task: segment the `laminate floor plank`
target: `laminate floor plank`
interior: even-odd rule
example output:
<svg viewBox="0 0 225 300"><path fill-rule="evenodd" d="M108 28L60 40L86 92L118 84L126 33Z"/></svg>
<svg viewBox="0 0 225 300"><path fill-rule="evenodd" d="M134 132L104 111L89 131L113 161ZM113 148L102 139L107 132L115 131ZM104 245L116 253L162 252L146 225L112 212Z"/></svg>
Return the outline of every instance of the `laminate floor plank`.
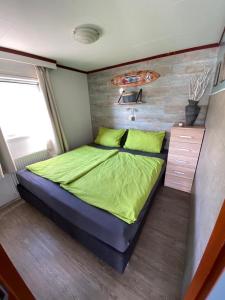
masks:
<svg viewBox="0 0 225 300"><path fill-rule="evenodd" d="M189 209L190 196L186 193L174 190L163 186L157 194L149 213L139 240L124 274L120 274L104 263L38 211L22 200L0 210L0 242L23 278L35 296L39 300L111 300L165 300L180 300L180 290L183 276L187 230L189 219Z"/></svg>

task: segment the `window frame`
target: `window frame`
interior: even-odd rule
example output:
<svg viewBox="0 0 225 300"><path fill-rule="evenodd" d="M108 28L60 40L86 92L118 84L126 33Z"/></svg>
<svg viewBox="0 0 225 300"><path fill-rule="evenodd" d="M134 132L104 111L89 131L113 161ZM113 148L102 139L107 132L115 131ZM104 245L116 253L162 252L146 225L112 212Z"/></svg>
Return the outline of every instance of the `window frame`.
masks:
<svg viewBox="0 0 225 300"><path fill-rule="evenodd" d="M17 84L23 84L32 86L36 86L36 87L39 91L41 94L40 84L37 78L22 77L3 75L0 72L0 83ZM16 144L17 142L19 143L28 139L32 138L31 136L21 132L18 132L18 135L15 131L15 134L9 134L5 135L5 139L8 144L10 149L11 149L11 145ZM50 137L54 139L54 131L53 127L51 123L51 119L48 110L46 105L46 107L47 113L49 117L49 123L51 127L50 131L52 131L52 135ZM47 141L46 143L46 148L34 150L34 152L37 152L42 151L47 149ZM21 156L19 156L14 158L16 159ZM24 154L26 155L24 156L28 155L30 154Z"/></svg>

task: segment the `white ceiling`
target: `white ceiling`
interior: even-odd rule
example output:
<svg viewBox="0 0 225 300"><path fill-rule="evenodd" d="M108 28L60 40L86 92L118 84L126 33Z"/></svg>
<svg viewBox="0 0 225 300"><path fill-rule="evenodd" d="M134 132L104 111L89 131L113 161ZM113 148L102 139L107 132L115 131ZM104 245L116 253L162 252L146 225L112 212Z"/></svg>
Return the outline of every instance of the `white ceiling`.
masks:
<svg viewBox="0 0 225 300"><path fill-rule="evenodd" d="M0 0L0 46L11 48L55 59L60 64L85 70L90 70L158 54L212 43L218 42L225 24L225 0L110 0ZM94 24L102 28L103 34L98 42L88 45L81 45L73 40L72 32L75 27L83 24Z"/></svg>

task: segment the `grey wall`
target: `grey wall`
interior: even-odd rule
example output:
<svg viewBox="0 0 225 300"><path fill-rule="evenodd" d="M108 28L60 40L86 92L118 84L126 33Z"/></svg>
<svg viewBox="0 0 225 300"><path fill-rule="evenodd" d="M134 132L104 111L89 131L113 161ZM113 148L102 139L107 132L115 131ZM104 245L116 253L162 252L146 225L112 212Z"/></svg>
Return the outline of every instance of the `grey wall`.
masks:
<svg viewBox="0 0 225 300"><path fill-rule="evenodd" d="M92 140L92 131L89 98L87 80L87 75L80 73L59 68L56 70L51 70L50 75L51 79L55 96L59 110L60 115L65 132L67 138L69 143L70 149L75 147L83 144L88 143Z"/></svg>
<svg viewBox="0 0 225 300"><path fill-rule="evenodd" d="M185 120L184 110L187 103L188 95L188 87L191 76L202 71L204 66L214 67L217 56L217 48L209 49L191 52L143 62L134 64L128 66L115 68L91 74L88 75L88 81L91 109L93 130L95 134L99 126L103 126L117 128L135 128L151 130L159 130L161 129L169 131L171 127L176 122ZM130 71L143 69L150 69L160 73L160 78L156 81L142 87L143 89L143 100L145 103L141 105L135 105L137 118L135 122L129 121L128 118L129 115L128 106L120 106L113 104L119 99L119 88L112 85L110 80L115 76ZM202 109L196 124L203 124L205 119L208 100L208 91L201 101Z"/></svg>
<svg viewBox="0 0 225 300"><path fill-rule="evenodd" d="M186 288L198 266L219 213L222 203L225 198L225 91L224 91L210 97L209 107L206 122L206 130L196 174L192 192L191 207L192 205L191 218L191 222L189 231L188 246L188 253L185 274L183 291Z"/></svg>

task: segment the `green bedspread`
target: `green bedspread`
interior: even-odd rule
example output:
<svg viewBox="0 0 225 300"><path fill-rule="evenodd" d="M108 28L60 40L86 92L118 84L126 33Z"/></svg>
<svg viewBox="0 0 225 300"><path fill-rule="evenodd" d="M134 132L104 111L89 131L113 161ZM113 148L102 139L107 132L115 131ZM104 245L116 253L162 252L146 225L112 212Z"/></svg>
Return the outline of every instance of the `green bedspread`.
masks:
<svg viewBox="0 0 225 300"><path fill-rule="evenodd" d="M116 154L119 150L104 150L89 146L83 146L71 151L47 160L32 164L26 167L29 170L38 175L48 179L54 182L59 183L65 184L73 181L84 175L92 169L110 157Z"/></svg>
<svg viewBox="0 0 225 300"><path fill-rule="evenodd" d="M68 184L62 184L61 186L84 201L92 205L105 210L111 213L129 224L135 222L146 201L148 196L154 185L159 175L164 161L162 159L130 154L128 153L117 153L117 154L106 160L79 179Z"/></svg>
<svg viewBox="0 0 225 300"><path fill-rule="evenodd" d="M140 212L144 205L160 173L164 161L162 159L124 153L117 150L104 150L88 146L84 146L77 149L58 156L45 161L40 162L27 166L27 169L38 175L60 184L61 187L78 197L82 200L92 205L105 210L116 216L126 222L130 224L136 221Z"/></svg>

